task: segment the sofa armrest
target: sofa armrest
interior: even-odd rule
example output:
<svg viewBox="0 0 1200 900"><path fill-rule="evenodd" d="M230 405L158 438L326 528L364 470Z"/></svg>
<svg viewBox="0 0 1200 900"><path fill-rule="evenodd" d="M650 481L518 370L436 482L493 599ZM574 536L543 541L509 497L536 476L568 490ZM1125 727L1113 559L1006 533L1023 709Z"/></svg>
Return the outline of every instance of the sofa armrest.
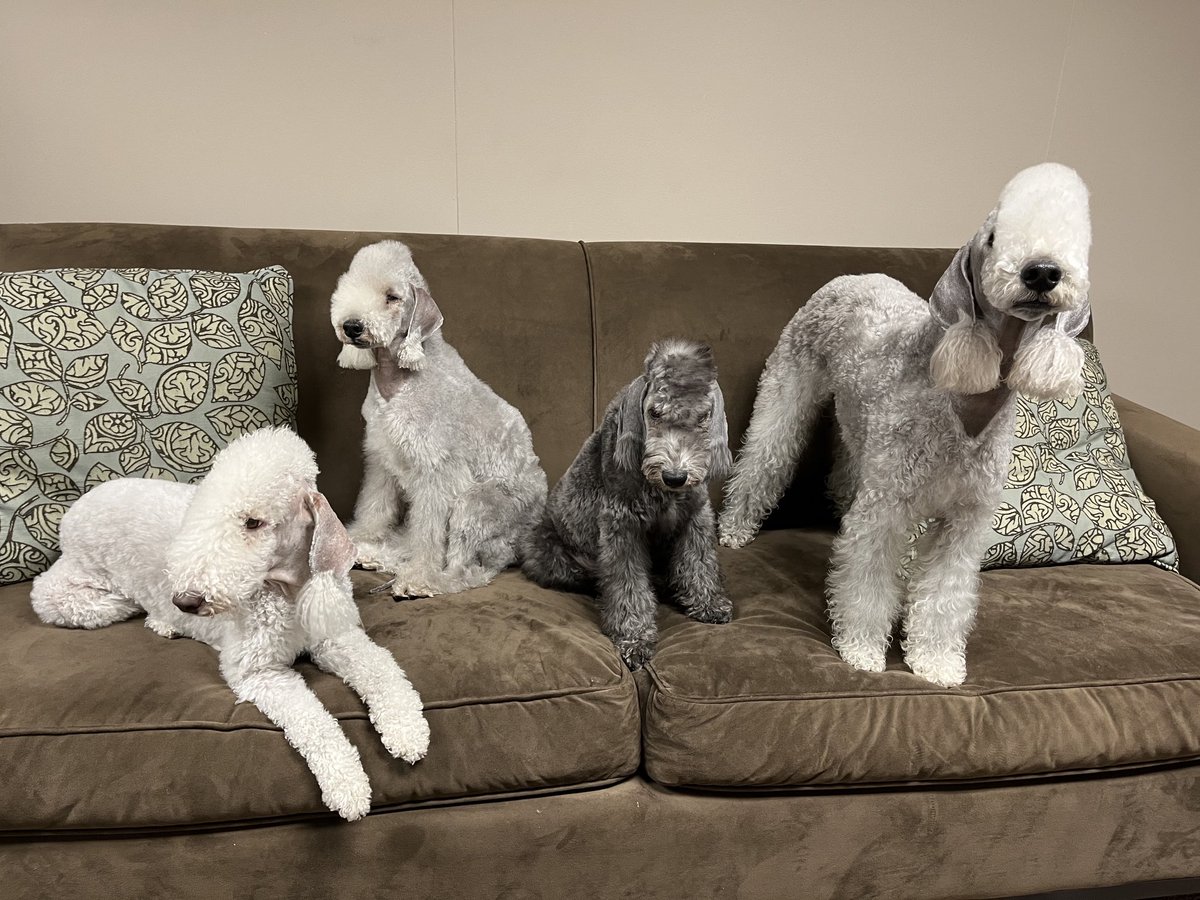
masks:
<svg viewBox="0 0 1200 900"><path fill-rule="evenodd" d="M1117 395L1113 395L1124 432L1133 467L1146 492L1155 502L1161 515L1173 533L1178 547L1181 573L1194 581L1200 582L1200 431Z"/></svg>

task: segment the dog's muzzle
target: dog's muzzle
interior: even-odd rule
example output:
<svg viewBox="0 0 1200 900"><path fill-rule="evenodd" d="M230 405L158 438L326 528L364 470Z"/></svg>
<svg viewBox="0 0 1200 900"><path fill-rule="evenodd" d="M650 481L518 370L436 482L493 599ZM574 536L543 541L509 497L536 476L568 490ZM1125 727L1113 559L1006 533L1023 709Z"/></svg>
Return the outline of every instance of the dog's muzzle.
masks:
<svg viewBox="0 0 1200 900"><path fill-rule="evenodd" d="M213 612L212 605L204 594L194 591L186 591L172 595L172 604L181 611L190 614L202 616L211 616Z"/></svg>
<svg viewBox="0 0 1200 900"><path fill-rule="evenodd" d="M349 343L357 347L361 347L365 346L367 342L364 336L365 332L365 324L360 320L354 319L350 319L343 322L341 326L342 331Z"/></svg>

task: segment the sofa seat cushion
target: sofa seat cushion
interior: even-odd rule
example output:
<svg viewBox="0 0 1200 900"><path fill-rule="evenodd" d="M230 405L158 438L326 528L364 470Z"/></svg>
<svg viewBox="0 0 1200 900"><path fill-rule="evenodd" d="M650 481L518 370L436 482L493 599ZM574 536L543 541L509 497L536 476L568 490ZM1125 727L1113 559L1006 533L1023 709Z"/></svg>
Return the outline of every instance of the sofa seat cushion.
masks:
<svg viewBox="0 0 1200 900"><path fill-rule="evenodd" d="M136 829L276 819L326 813L314 778L278 729L250 704L238 704L218 673L216 652L188 639L165 640L144 627L140 618L89 633L42 625L31 612L27 583L0 588L0 659L4 660L4 697L0 707L0 768L8 785L0 809L0 833ZM359 699L346 685L305 662L298 668L359 750L379 807L518 794L608 783L636 772L640 756L637 688L608 641L600 634L592 605L579 598L541 590L510 570L490 586L455 596L398 603L365 590L383 579L370 573L354 573L364 623L374 640L391 650L423 698L432 735L428 756L415 766L391 758L382 746Z"/></svg>
<svg viewBox="0 0 1200 900"><path fill-rule="evenodd" d="M823 590L832 533L781 529L764 532L746 548L721 554L735 608L734 621L722 626L699 624L664 606L660 615L660 645L643 684L643 750L647 774L664 785L736 788L788 788L1002 779L1104 770L1200 758L1200 588L1183 577L1146 564L1114 565L1086 564L984 573L976 627L967 646L968 682L959 688L943 689L910 674L894 646L886 673L863 673L848 667L831 647Z"/></svg>

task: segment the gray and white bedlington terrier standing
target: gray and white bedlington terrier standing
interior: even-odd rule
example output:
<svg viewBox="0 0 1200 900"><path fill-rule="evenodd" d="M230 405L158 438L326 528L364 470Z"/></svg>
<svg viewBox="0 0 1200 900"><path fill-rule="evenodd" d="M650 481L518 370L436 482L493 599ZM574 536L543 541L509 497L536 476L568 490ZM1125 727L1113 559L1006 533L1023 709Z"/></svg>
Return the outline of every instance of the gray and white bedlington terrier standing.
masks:
<svg viewBox="0 0 1200 900"><path fill-rule="evenodd" d="M390 589L395 597L431 596L462 591L489 583L501 570L517 561L520 543L541 512L547 492L546 478L533 449L530 431L522 415L475 375L439 333L444 319L407 247L398 241L384 241L359 249L332 296L331 320L343 346L338 362L345 367L374 370L362 411L366 424L364 477L349 532L359 549L359 565L395 573Z"/></svg>
<svg viewBox="0 0 1200 900"><path fill-rule="evenodd" d="M714 515L705 482L726 476L731 463L723 401L711 349L696 342L673 339L653 344L645 361L645 371L612 400L598 429L587 439L574 462L553 490L540 523L525 547L523 571L542 586L599 594L602 628L631 670L639 669L653 657L657 641L655 575L662 575L669 594L695 620L713 623L729 622L733 610L719 569Z"/></svg>
<svg viewBox="0 0 1200 900"><path fill-rule="evenodd" d="M831 477L831 489L844 514L834 545L827 590L834 646L848 664L865 671L884 671L886 650L906 597L897 571L906 541L917 521L932 522L917 549L903 628L904 657L914 674L944 686L961 684L966 678L965 647L978 605L979 569L991 518L1006 478L1014 436L1014 391L1033 399L1072 398L1082 390L1082 352L1073 338L1088 321L1088 259L1091 235L1087 188L1073 169L1048 162L1017 173L974 238L958 252L927 303L895 280L880 274L839 277L820 289L787 325L762 374L750 424L719 521L722 543L737 548L751 540L789 482L821 406L832 396L843 446Z"/></svg>

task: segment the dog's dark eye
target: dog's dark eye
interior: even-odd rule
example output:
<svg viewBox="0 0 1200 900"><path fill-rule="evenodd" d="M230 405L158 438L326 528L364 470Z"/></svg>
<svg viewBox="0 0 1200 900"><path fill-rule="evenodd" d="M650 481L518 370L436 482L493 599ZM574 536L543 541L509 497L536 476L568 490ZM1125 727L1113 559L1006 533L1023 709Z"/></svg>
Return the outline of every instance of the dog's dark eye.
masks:
<svg viewBox="0 0 1200 900"><path fill-rule="evenodd" d="M709 424L711 417L711 413L706 413L700 416L699 421L699 425L703 426Z"/></svg>
<svg viewBox="0 0 1200 900"><path fill-rule="evenodd" d="M253 517L249 517L244 520L243 525L246 530L257 530L264 524L262 520Z"/></svg>
<svg viewBox="0 0 1200 900"><path fill-rule="evenodd" d="M650 417L654 419L660 419L662 416L662 411L655 407L651 407L649 411Z"/></svg>
<svg viewBox="0 0 1200 900"><path fill-rule="evenodd" d="M387 302L392 303L397 302L401 299L400 295L392 291L388 291L386 295Z"/></svg>
<svg viewBox="0 0 1200 900"><path fill-rule="evenodd" d="M987 241L987 245L989 248L994 246L995 236L995 232L993 231L989 233Z"/></svg>

